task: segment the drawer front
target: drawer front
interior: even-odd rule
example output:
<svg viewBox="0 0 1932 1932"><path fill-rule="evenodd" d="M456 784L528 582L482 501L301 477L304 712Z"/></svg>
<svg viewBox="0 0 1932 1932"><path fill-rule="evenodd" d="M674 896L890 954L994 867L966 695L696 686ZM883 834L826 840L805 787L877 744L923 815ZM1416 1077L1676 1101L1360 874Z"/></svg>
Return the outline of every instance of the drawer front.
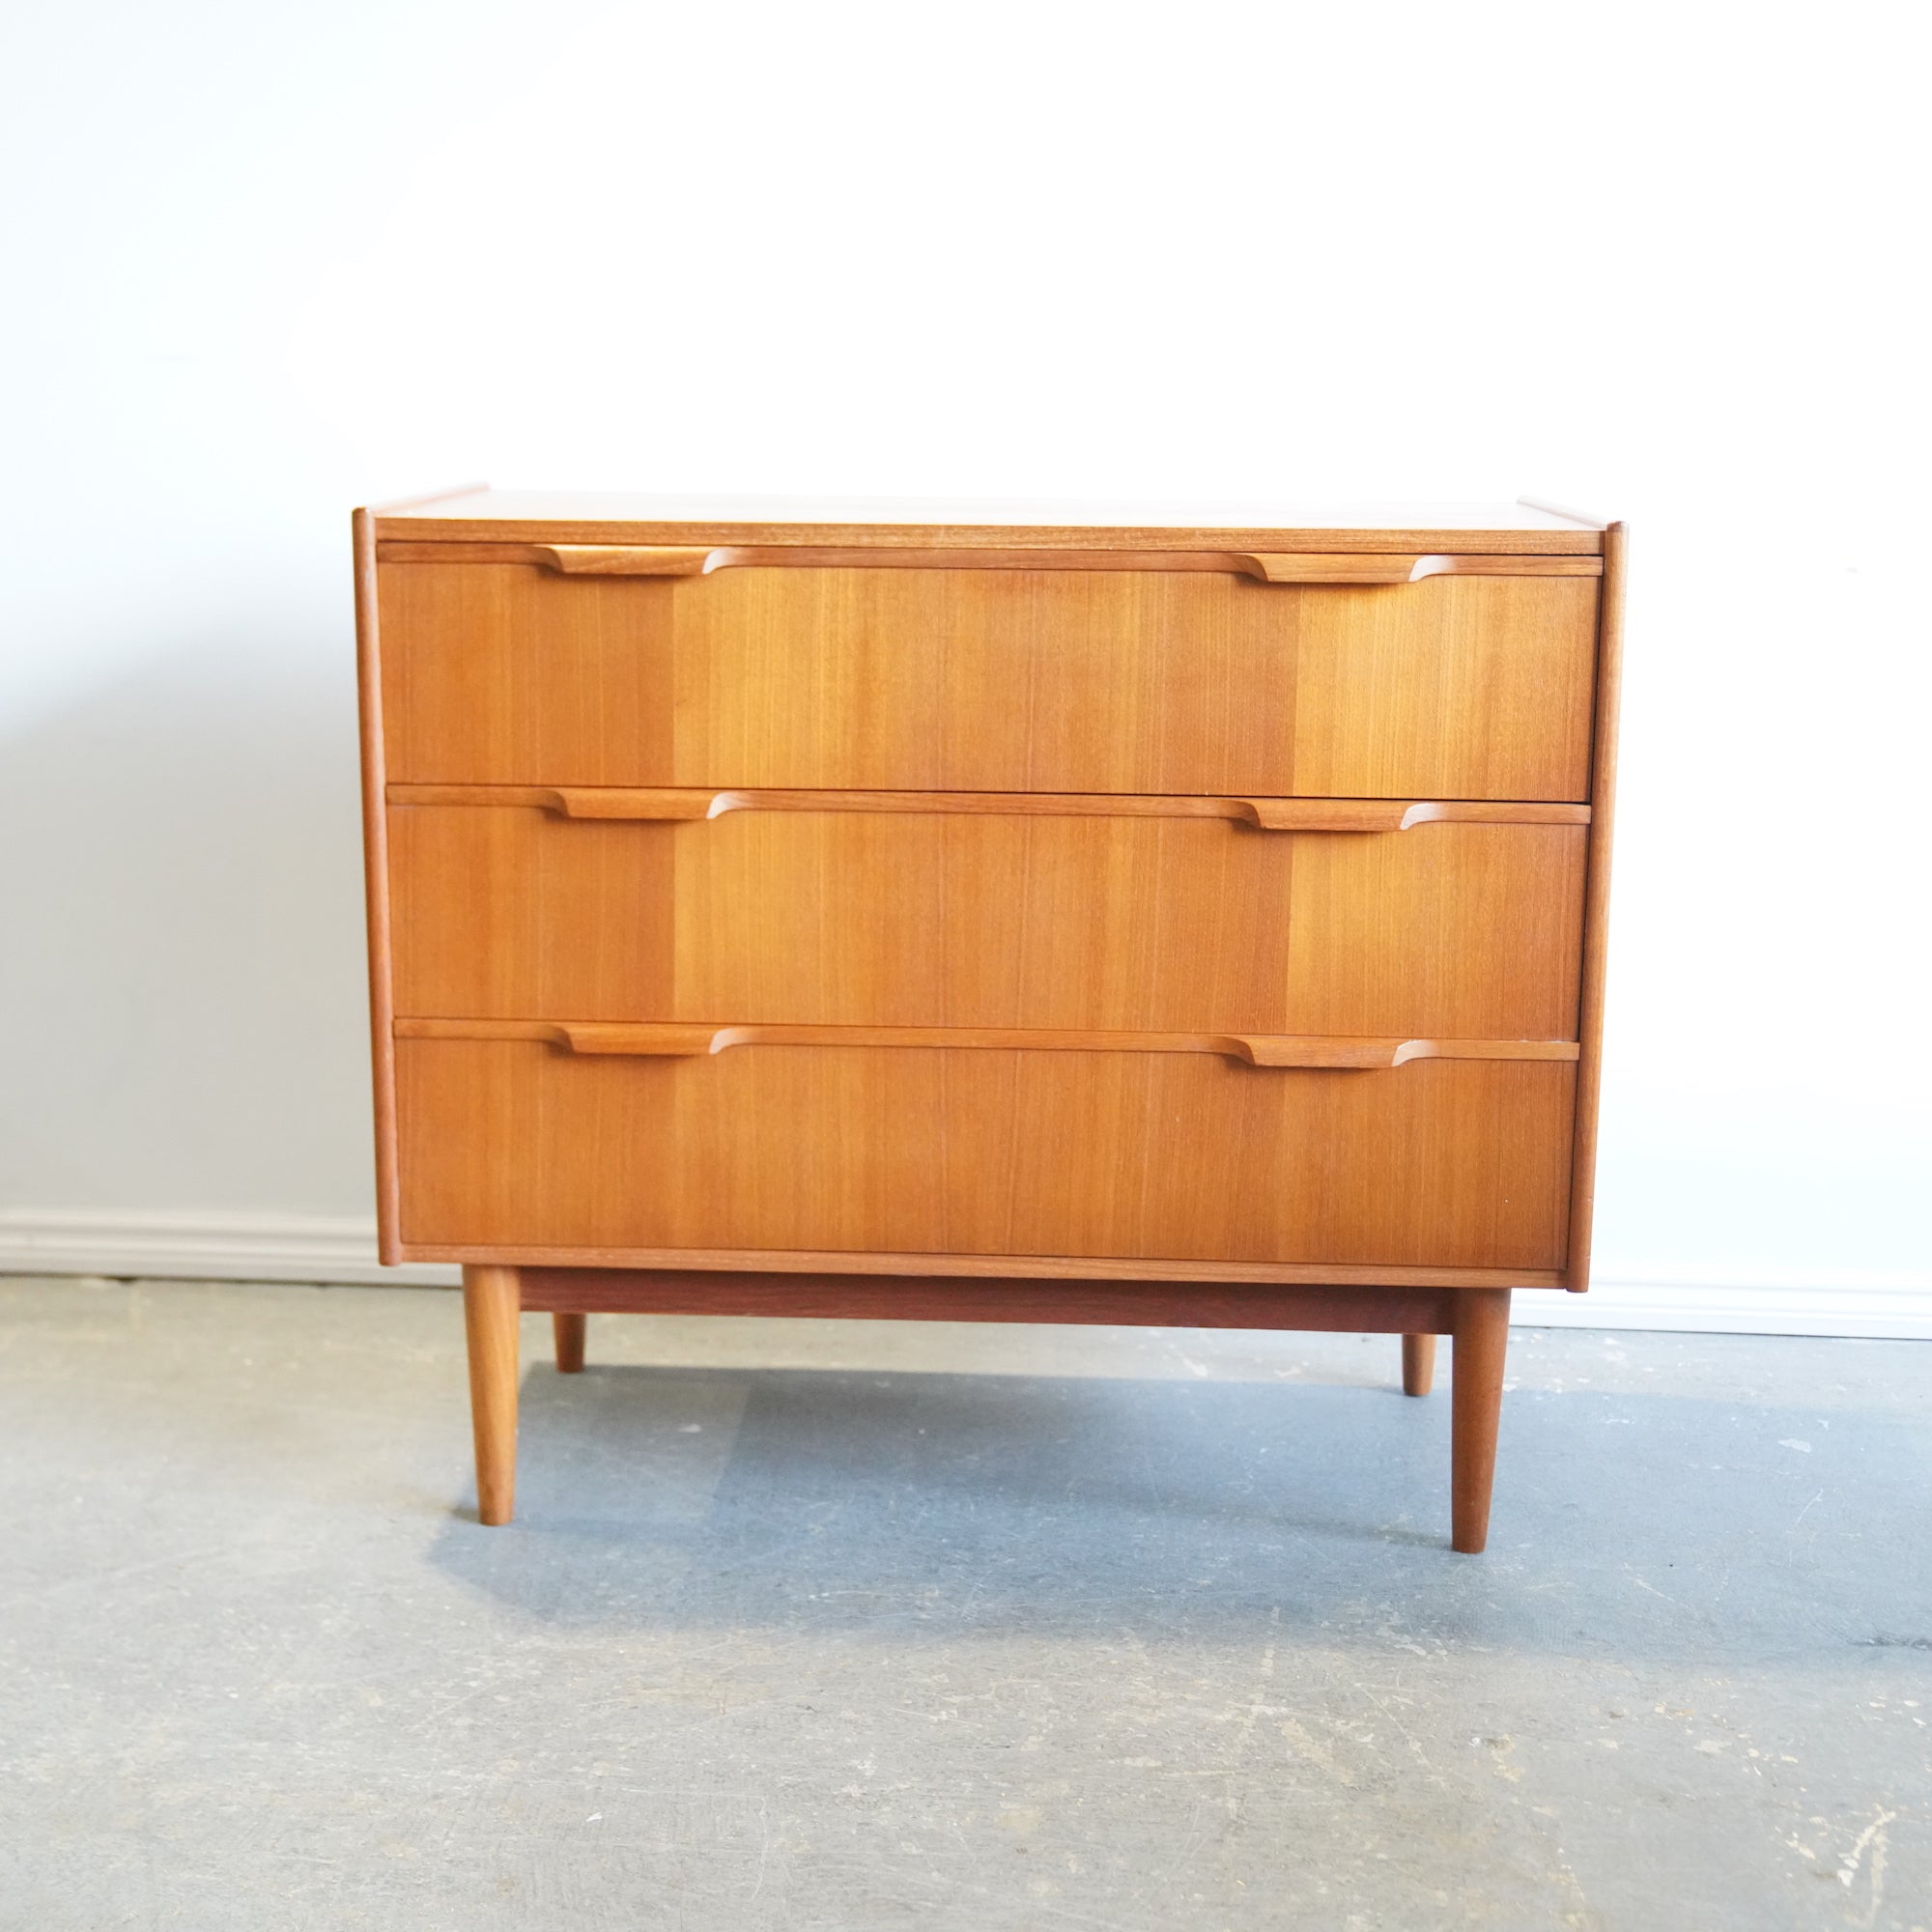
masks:
<svg viewBox="0 0 1932 1932"><path fill-rule="evenodd" d="M1562 1039L1575 1037L1586 827L1582 824L1433 822L1375 832L1264 830L1232 817L1171 816L1190 802L1129 800L1149 815L1113 815L1105 799L1065 801L1090 810L998 812L984 797L917 801L891 811L795 800L675 821L616 821L504 803L394 803L389 808L396 1011L418 1016L1118 1029ZM626 808L621 793L558 800L587 812ZM640 802L630 809L704 810L701 794Z"/></svg>
<svg viewBox="0 0 1932 1932"><path fill-rule="evenodd" d="M783 1249L1546 1269L1563 1264L1575 1063L1428 1059L1371 1072L1248 1067L1208 1053L754 1045L685 1060L581 1057L526 1039L401 1037L397 1042L403 1241L424 1247Z"/></svg>
<svg viewBox="0 0 1932 1932"><path fill-rule="evenodd" d="M1271 583L1216 572L878 568L735 568L683 579L565 576L534 564L387 561L379 570L387 776L409 781L1165 792L1577 801L1587 796L1598 580L1586 577L1437 575L1399 584Z"/></svg>

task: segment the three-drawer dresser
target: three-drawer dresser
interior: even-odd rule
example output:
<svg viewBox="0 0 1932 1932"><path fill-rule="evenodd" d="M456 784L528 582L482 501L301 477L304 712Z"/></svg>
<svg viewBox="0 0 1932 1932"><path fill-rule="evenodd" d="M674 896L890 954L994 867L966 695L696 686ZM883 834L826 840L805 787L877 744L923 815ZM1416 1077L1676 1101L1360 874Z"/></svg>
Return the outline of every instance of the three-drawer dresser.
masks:
<svg viewBox="0 0 1932 1932"><path fill-rule="evenodd" d="M553 1313L558 1369L581 1369L591 1312L693 1312L1381 1331L1402 1336L1405 1389L1427 1393L1437 1334L1453 1336L1453 1546L1485 1546L1512 1291L1587 1286L1623 577L1623 528L1551 508L1222 515L518 495L476 489L355 516L381 1255L463 1264L480 1520L512 1514L521 1310Z"/></svg>

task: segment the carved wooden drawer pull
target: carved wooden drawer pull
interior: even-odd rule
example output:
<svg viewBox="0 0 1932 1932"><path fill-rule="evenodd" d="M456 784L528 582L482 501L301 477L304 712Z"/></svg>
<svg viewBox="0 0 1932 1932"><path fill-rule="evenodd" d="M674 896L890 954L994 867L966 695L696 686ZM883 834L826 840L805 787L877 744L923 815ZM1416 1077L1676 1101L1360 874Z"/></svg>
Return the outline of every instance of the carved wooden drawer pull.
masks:
<svg viewBox="0 0 1932 1932"><path fill-rule="evenodd" d="M1508 576L1600 576L1601 557L1359 554L1163 552L829 549L780 547L715 547L710 549L633 546L534 545L532 560L566 575L696 576L733 567L790 568L1010 569L1212 572L1244 575L1268 584L1397 585L1443 574Z"/></svg>
<svg viewBox="0 0 1932 1932"><path fill-rule="evenodd" d="M743 1046L792 1046L1126 1052L1205 1053L1259 1067L1347 1070L1387 1069L1422 1059L1576 1061L1579 1049L1575 1041L1444 1039L1308 1036L1121 1032L1061 1029L1012 1029L770 1024L627 1023L405 1018L394 1022L397 1038L536 1041L582 1055L701 1057Z"/></svg>
<svg viewBox="0 0 1932 1932"><path fill-rule="evenodd" d="M756 788L546 786L393 783L384 794L391 806L533 807L578 821L698 821L741 811L872 813L996 816L1217 818L1268 831L1355 833L1393 832L1432 823L1585 825L1591 820L1588 805L1523 802L1437 801L1172 795L1026 793Z"/></svg>
<svg viewBox="0 0 1932 1932"><path fill-rule="evenodd" d="M1236 574L1275 585L1395 585L1441 575L1530 577L1601 577L1602 556L1577 554L1506 555L1472 554L1287 553L1041 549L735 546L457 543L384 541L378 549L382 562L527 563L569 576L696 577L731 568L1032 570Z"/></svg>

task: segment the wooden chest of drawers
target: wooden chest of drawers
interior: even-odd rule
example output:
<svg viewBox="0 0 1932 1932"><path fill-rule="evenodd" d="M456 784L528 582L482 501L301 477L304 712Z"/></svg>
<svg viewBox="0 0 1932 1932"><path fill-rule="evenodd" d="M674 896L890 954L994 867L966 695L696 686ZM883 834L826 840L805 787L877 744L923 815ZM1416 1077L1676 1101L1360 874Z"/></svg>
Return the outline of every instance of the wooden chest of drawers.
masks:
<svg viewBox="0 0 1932 1932"><path fill-rule="evenodd" d="M507 1520L513 1489L518 1309L554 1312L560 1368L580 1367L589 1311L704 1311L1380 1329L1405 1335L1405 1386L1427 1390L1435 1333L1456 1336L1454 1543L1484 1542L1511 1290L1586 1286L1622 573L1622 528L1535 509L1220 526L475 493L356 515L382 1255L464 1264L482 1520Z"/></svg>

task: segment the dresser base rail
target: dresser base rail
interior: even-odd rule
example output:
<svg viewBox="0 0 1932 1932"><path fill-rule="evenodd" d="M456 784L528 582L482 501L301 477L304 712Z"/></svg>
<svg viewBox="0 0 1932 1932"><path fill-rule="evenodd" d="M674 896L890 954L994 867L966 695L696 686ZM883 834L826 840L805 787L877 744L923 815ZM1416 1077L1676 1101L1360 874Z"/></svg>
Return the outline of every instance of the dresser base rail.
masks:
<svg viewBox="0 0 1932 1932"><path fill-rule="evenodd" d="M521 1267L522 1307L536 1312L775 1316L809 1318L1317 1330L1397 1333L1451 1333L1457 1291L1449 1289L1235 1284L1178 1281L1088 1281L1045 1278Z"/></svg>
<svg viewBox="0 0 1932 1932"><path fill-rule="evenodd" d="M992 1277L899 1276L469 1264L463 1269L481 1522L495 1525L510 1521L514 1495L519 1312L552 1313L558 1369L573 1374L584 1368L586 1316L607 1313L781 1316L800 1318L989 1321L1392 1333L1403 1336L1403 1387L1412 1397L1430 1393L1436 1335L1449 1334L1455 1343L1452 1393L1452 1544L1459 1552L1479 1553L1486 1545L1511 1294L1509 1288L1380 1287Z"/></svg>

